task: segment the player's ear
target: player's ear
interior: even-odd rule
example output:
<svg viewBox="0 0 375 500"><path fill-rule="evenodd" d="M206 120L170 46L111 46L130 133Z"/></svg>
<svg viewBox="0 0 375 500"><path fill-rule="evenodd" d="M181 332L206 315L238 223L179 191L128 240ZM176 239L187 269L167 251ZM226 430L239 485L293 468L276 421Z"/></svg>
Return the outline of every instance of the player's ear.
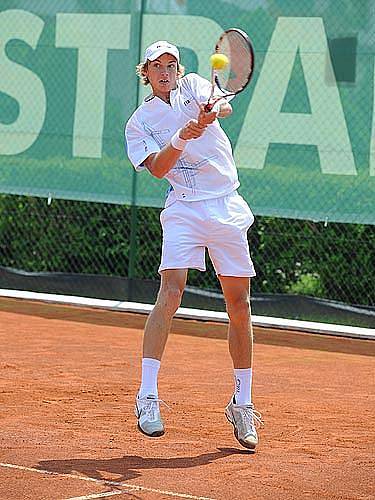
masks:
<svg viewBox="0 0 375 500"><path fill-rule="evenodd" d="M141 70L141 74L143 77L147 77L148 73L148 62L147 62L145 63L144 63L142 68Z"/></svg>

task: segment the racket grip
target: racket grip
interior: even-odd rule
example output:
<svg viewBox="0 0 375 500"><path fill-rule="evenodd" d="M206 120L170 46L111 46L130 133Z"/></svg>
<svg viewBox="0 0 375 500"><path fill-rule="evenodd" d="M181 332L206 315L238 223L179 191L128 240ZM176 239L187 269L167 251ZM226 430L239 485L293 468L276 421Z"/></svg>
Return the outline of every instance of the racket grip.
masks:
<svg viewBox="0 0 375 500"><path fill-rule="evenodd" d="M219 112L220 106L218 103L224 98L218 98L213 102L209 102L205 105L204 110L207 113L212 111Z"/></svg>

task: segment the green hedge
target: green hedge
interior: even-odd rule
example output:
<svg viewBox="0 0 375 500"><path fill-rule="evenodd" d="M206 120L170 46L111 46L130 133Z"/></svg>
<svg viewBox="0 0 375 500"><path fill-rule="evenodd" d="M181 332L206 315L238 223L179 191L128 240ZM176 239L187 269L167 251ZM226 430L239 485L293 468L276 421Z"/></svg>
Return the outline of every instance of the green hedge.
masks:
<svg viewBox="0 0 375 500"><path fill-rule="evenodd" d="M49 205L45 199L4 195L0 199L0 243L1 265L31 271L70 272L128 276L131 245L131 207L127 206L60 200L53 200ZM316 223L305 221L264 217L258 217L249 234L252 256L256 265L257 279L253 279L253 293L294 293L336 300L353 304L374 305L373 282L375 255L375 234L373 226ZM160 258L161 236L159 217L160 209L137 207L136 212L136 226L134 235L134 276L138 278L155 279ZM212 290L220 288L211 264L208 261L208 272L190 271L189 284Z"/></svg>

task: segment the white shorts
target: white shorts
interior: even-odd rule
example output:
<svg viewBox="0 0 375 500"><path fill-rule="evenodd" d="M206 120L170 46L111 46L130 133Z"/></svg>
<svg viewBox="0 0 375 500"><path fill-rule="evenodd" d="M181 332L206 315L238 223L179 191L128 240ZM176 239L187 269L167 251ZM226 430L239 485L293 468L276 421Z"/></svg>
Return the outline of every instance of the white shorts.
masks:
<svg viewBox="0 0 375 500"><path fill-rule="evenodd" d="M241 277L252 277L256 275L250 255L247 237L247 231L254 221L254 217L248 205L238 192L234 191L228 195L218 198L206 200L189 202L177 200L161 212L160 217L163 233L162 257L159 272L169 269L175 269L194 268L202 271L206 271L205 258L205 249L207 248L217 275Z"/></svg>

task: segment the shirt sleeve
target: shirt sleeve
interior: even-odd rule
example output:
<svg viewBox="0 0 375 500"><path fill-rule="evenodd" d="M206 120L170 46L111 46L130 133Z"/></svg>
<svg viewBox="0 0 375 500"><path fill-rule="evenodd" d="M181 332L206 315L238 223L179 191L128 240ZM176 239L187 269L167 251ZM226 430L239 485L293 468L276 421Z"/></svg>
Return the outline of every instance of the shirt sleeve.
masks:
<svg viewBox="0 0 375 500"><path fill-rule="evenodd" d="M127 154L136 171L143 171L146 167L143 162L150 154L159 152L160 148L151 135L147 133L133 116L128 122L125 128L125 134Z"/></svg>
<svg viewBox="0 0 375 500"><path fill-rule="evenodd" d="M185 83L187 85L188 89L195 99L199 104L207 102L211 95L211 82L197 74L191 73L184 77ZM214 96L223 97L223 94L218 87L215 87L214 92Z"/></svg>
<svg viewBox="0 0 375 500"><path fill-rule="evenodd" d="M211 94L211 83L207 80L199 75L194 73L191 73L185 76L184 78L186 81L187 86L195 99L199 103L203 103L207 102Z"/></svg>

